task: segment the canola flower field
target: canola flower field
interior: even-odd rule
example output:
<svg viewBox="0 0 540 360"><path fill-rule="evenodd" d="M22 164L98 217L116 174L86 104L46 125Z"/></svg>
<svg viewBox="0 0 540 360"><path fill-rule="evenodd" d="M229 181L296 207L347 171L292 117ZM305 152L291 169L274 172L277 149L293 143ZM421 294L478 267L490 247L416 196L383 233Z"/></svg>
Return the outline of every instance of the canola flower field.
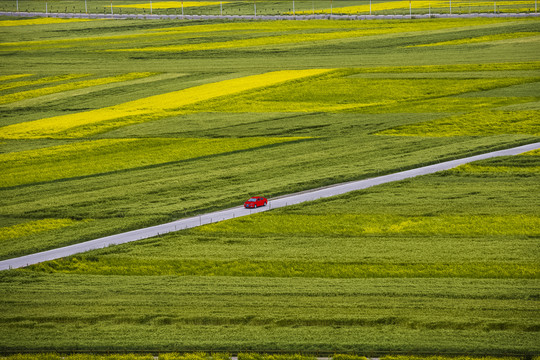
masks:
<svg viewBox="0 0 540 360"><path fill-rule="evenodd" d="M78 22L6 18L0 30L0 100L0 186L0 259L5 259L238 205L252 195L275 196L351 180L367 178L465 156L539 141L540 63L538 47L540 23L536 18L361 21L244 22L99 20ZM231 352L353 352L361 355L406 353L427 354L468 354L462 358L538 356L540 323L538 315L538 217L539 152L478 162L441 173L386 185L338 197L246 217L0 273L0 351L8 353L51 352L94 351L180 352L163 358L182 358L183 351ZM80 7L82 2L51 3L50 7ZM185 9L193 12L220 8L216 4ZM261 11L274 5L261 2L256 4ZM334 8L345 7L346 2L334 1ZM20 0L20 7L36 5ZM112 5L107 1L90 7Z"/></svg>

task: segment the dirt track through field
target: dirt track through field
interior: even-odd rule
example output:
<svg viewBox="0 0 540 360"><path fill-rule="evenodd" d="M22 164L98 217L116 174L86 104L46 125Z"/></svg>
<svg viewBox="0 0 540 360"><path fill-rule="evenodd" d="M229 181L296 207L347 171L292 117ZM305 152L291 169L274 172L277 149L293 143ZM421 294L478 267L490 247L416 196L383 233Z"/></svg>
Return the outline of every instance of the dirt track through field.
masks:
<svg viewBox="0 0 540 360"><path fill-rule="evenodd" d="M217 222L283 207L344 194L353 191L365 189L373 186L434 173L454 168L460 165L476 161L495 157L516 155L540 148L540 142L531 144L445 162L368 179L338 184L291 194L269 199L268 206L255 209L245 209L241 206L183 219L164 224L109 236L85 242L16 258L0 261L0 270L24 267L33 264L64 257L87 251L149 238L164 234Z"/></svg>

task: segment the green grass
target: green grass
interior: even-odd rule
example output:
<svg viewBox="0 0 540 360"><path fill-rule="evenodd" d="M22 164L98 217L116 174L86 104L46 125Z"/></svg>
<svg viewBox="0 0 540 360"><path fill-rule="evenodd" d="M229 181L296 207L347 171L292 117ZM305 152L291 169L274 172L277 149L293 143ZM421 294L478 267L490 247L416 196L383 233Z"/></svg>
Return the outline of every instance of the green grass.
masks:
<svg viewBox="0 0 540 360"><path fill-rule="evenodd" d="M43 95L0 106L0 134L51 119L90 118L100 110L171 93L179 95L225 81L285 70L338 69L318 75L247 88L244 92L229 91L185 104L179 97L167 105L167 115L110 124L96 131L70 133L66 139L53 132L39 138L0 138L0 159L4 159L0 197L1 259L54 248L239 204L254 193L270 197L351 180L367 178L442 161L538 141L539 76L538 37L451 46L413 47L424 44L540 31L537 18L398 21L239 22L169 21L95 21L0 27L2 57L0 97L30 92ZM348 195L88 253L24 269L0 273L0 351L99 350L226 351L388 351L489 354L538 353L538 197L538 154L484 161L439 174L377 187ZM252 40L257 46L177 52L112 52L103 50L174 46L212 47L212 43L240 44ZM82 79L65 77L85 75L87 81L123 76L130 73L154 73L149 77L75 89ZM269 40L281 36L314 40L274 44ZM234 11L247 13L254 4L235 4ZM83 1L61 3L80 12ZM43 6L42 2L19 1L21 7ZM58 84L65 92L39 93ZM298 10L309 10L311 2L298 2ZM90 6L105 9L110 2L95 2ZM276 11L288 12L285 4L276 2Z"/></svg>

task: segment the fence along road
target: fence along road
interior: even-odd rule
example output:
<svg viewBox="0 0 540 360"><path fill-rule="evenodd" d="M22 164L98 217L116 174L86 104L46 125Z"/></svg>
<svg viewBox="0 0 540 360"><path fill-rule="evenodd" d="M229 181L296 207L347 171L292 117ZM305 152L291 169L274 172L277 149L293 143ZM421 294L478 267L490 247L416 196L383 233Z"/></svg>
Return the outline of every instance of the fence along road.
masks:
<svg viewBox="0 0 540 360"><path fill-rule="evenodd" d="M102 14L94 13L67 13L35 12L13 12L1 11L0 16L27 17L44 17L67 18L100 19L146 19L211 20L259 20L263 21L268 20L320 20L324 19L331 20L378 20L393 19L397 20L404 19L452 18L475 18L479 17L492 18L512 18L539 17L540 13L482 13L460 14L422 14L400 15L352 15L330 14L296 15L191 15L174 15L142 14L122 14L106 13Z"/></svg>
<svg viewBox="0 0 540 360"><path fill-rule="evenodd" d="M16 258L0 261L0 270L24 267L29 265L73 255L82 252L135 241L153 237L168 233L244 216L310 201L344 194L352 191L364 189L378 185L451 169L460 165L479 160L502 156L516 155L540 148L540 142L531 144L445 162L396 173L363 180L355 181L314 189L270 199L267 206L255 209L245 209L241 206L183 219L164 224L109 236L85 242L42 252Z"/></svg>

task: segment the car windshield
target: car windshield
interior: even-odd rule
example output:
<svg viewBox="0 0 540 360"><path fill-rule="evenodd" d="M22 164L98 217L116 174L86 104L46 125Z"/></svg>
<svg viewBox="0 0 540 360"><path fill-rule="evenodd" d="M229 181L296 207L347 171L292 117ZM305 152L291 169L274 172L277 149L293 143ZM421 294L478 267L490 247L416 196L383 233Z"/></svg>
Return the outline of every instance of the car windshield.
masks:
<svg viewBox="0 0 540 360"><path fill-rule="evenodd" d="M255 198L251 198L247 201L250 202L255 202L258 200Z"/></svg>

